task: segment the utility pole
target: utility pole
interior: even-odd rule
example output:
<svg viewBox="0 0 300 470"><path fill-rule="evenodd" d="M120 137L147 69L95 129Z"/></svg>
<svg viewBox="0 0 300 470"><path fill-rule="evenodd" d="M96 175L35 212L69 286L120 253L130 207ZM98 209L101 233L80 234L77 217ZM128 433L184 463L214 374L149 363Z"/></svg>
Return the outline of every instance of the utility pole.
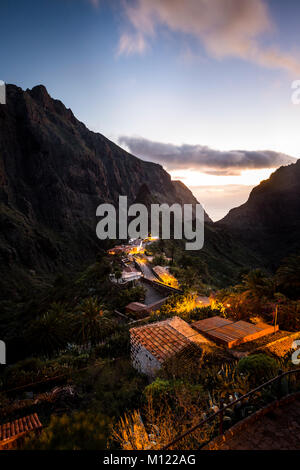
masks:
<svg viewBox="0 0 300 470"><path fill-rule="evenodd" d="M276 329L278 314L278 304L276 304L275 312L274 325L274 334L276 333Z"/></svg>

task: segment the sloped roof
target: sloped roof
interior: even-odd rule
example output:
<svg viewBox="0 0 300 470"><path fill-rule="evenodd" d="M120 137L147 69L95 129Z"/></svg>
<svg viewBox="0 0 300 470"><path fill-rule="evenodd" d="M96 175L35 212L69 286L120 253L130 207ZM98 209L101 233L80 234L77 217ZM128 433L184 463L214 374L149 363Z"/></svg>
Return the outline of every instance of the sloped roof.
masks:
<svg viewBox="0 0 300 470"><path fill-rule="evenodd" d="M14 420L13 422L0 425L0 444L6 444L4 442L12 439L17 438L25 433L41 428L42 426L41 421L40 423L37 413L18 419Z"/></svg>
<svg viewBox="0 0 300 470"><path fill-rule="evenodd" d="M239 344L251 341L274 332L278 330L278 325L275 327L261 322L256 324L249 323L242 320L236 322L216 316L196 322L192 324L193 328L209 336L214 341L225 345L230 348Z"/></svg>
<svg viewBox="0 0 300 470"><path fill-rule="evenodd" d="M136 269L130 266L126 266L123 268L123 272L130 273L134 273L141 274L139 273L141 272Z"/></svg>
<svg viewBox="0 0 300 470"><path fill-rule="evenodd" d="M166 320L168 324L181 333L187 338L191 341L199 344L202 343L209 343L211 342L197 331L192 328L191 327L188 323L177 316L176 316Z"/></svg>
<svg viewBox="0 0 300 470"><path fill-rule="evenodd" d="M133 328L130 331L133 342L137 342L143 345L159 362L163 362L177 353L194 343L198 344L209 343L209 341L190 327L186 322L178 317L174 317L163 321L157 322L139 327Z"/></svg>
<svg viewBox="0 0 300 470"><path fill-rule="evenodd" d="M233 321L217 316L213 316L215 317L211 317L192 323L192 327L201 332L207 332L224 326L233 323Z"/></svg>
<svg viewBox="0 0 300 470"><path fill-rule="evenodd" d="M160 362L163 362L192 343L180 333L167 324L160 325L156 324L132 329L131 333L133 341L137 341L141 344Z"/></svg>

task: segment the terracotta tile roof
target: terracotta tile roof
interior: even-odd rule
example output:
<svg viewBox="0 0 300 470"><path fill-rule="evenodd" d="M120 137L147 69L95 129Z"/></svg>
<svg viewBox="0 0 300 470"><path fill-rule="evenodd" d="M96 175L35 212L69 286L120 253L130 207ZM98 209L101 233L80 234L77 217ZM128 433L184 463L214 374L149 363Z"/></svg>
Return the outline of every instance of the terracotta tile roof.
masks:
<svg viewBox="0 0 300 470"><path fill-rule="evenodd" d="M39 419L37 413L18 419L10 423L7 423L0 425L0 444L6 444L4 442L12 439L16 439L25 433L42 428L42 425Z"/></svg>
<svg viewBox="0 0 300 470"><path fill-rule="evenodd" d="M167 323L161 324L149 325L142 327L132 329L131 332L132 338L134 342L136 341L143 345L159 362L163 362L167 359L191 344L191 342L180 333L175 330L170 326Z"/></svg>
<svg viewBox="0 0 300 470"><path fill-rule="evenodd" d="M189 325L188 323L177 316L176 316L167 320L168 324L193 342L200 343L210 343L210 341L200 334Z"/></svg>
<svg viewBox="0 0 300 470"><path fill-rule="evenodd" d="M194 343L205 343L209 342L195 331L192 330L186 322L178 317L173 317L173 318L139 327L130 329L132 341L134 343L139 343L143 345L159 362L163 362L167 359ZM188 338L187 334L191 335ZM199 337L201 337L199 342Z"/></svg>

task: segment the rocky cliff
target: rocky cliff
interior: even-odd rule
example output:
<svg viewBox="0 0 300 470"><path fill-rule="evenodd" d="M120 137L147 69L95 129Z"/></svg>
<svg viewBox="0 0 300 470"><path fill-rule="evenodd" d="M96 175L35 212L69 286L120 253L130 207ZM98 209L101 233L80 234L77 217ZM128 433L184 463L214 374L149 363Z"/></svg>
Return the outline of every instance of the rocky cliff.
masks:
<svg viewBox="0 0 300 470"><path fill-rule="evenodd" d="M0 265L9 269L23 268L29 272L56 272L59 267L70 267L74 264L93 259L100 243L95 234L97 206L103 202L117 203L119 195L127 195L130 203L134 201L143 185L147 185L155 199L161 203L193 203L197 202L190 190L180 182L172 181L169 174L158 164L143 161L128 153L100 134L92 132L74 117L73 113L59 101L51 98L43 85L25 91L13 85L7 85L7 105L0 105Z"/></svg>

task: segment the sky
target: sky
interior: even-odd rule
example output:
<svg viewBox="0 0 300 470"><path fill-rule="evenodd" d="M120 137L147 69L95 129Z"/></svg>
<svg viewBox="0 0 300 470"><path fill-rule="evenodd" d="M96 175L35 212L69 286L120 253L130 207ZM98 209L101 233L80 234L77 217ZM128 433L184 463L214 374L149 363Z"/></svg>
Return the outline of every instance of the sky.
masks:
<svg viewBox="0 0 300 470"><path fill-rule="evenodd" d="M176 179L180 179L187 184L214 221L222 218L230 209L246 201L252 188L283 164L291 163L300 156L300 104L292 101L292 83L300 78L300 2L294 0L132 0L0 0L0 79L26 89L43 83L52 96L64 102L89 129L101 133L138 157L159 163Z"/></svg>

